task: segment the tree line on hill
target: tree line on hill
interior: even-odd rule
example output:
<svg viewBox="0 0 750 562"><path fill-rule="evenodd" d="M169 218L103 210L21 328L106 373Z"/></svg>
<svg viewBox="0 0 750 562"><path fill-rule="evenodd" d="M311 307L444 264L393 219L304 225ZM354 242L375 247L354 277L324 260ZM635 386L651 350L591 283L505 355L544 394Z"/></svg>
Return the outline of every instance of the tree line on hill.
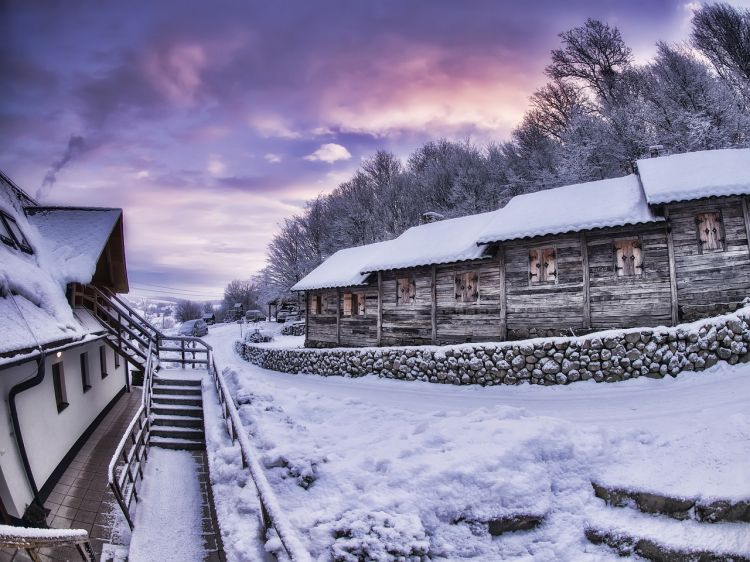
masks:
<svg viewBox="0 0 750 562"><path fill-rule="evenodd" d="M690 41L682 44L657 43L657 53L649 63L637 65L618 28L593 19L560 34L561 47L553 50L545 73L550 81L531 96L528 110L507 141L478 146L470 141L434 140L418 148L404 161L384 149L365 159L353 176L328 194L310 200L301 214L285 219L267 249L267 265L249 282L254 306L278 297L288 297L290 287L338 249L392 239L419 222L420 215L428 210L453 218L497 209L516 195L566 184L617 177L633 172L633 163L655 145L661 145L668 153L750 146L750 10L719 4L701 6L693 13ZM233 297L229 285L225 300Z"/></svg>

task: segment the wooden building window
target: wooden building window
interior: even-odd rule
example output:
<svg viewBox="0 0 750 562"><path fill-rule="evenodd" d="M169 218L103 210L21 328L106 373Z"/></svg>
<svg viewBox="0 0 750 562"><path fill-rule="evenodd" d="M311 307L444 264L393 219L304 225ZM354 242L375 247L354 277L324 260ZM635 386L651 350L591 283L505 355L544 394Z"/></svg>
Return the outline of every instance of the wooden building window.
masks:
<svg viewBox="0 0 750 562"><path fill-rule="evenodd" d="M107 359L106 348L103 344L99 349L99 353L100 367L101 378L103 379L108 376L107 363Z"/></svg>
<svg viewBox="0 0 750 562"><path fill-rule="evenodd" d="M470 272L456 273L454 277L455 289L455 298L456 302L465 303L475 303L479 301L479 275L478 271L468 271Z"/></svg>
<svg viewBox="0 0 750 562"><path fill-rule="evenodd" d="M114 368L115 370L119 369L120 365L120 355L116 350L113 352L114 364Z"/></svg>
<svg viewBox="0 0 750 562"><path fill-rule="evenodd" d="M401 278L397 280L397 297L396 302L397 306L406 306L414 303L416 299L416 283L414 278Z"/></svg>
<svg viewBox="0 0 750 562"><path fill-rule="evenodd" d="M614 258L615 262L614 266L617 277L624 277L639 276L643 274L643 255L642 246L639 240L616 240L614 243Z"/></svg>
<svg viewBox="0 0 750 562"><path fill-rule="evenodd" d="M720 252L725 250L725 238L721 214L718 212L699 213L696 217L696 221L699 246L701 253L708 252Z"/></svg>
<svg viewBox="0 0 750 562"><path fill-rule="evenodd" d="M343 298L343 316L355 316L359 314L359 296L355 293L344 293Z"/></svg>
<svg viewBox="0 0 750 562"><path fill-rule="evenodd" d="M88 352L80 353L80 368L82 384L83 391L84 393L91 389L90 373L89 369L88 358Z"/></svg>
<svg viewBox="0 0 750 562"><path fill-rule="evenodd" d="M321 295L313 295L310 304L310 313L314 315L318 315L322 314L323 308L323 300Z"/></svg>
<svg viewBox="0 0 750 562"><path fill-rule="evenodd" d="M558 274L557 269L557 264L556 249L548 247L544 248L533 249L529 251L529 276L531 285L556 283Z"/></svg>
<svg viewBox="0 0 750 562"><path fill-rule="evenodd" d="M0 212L0 241L12 247L17 248L27 253L32 254L33 250L31 246L15 220L15 219L6 213Z"/></svg>
<svg viewBox="0 0 750 562"><path fill-rule="evenodd" d="M55 397L58 413L64 410L69 405L67 401L67 395L65 385L63 362L59 362L52 365L52 375Z"/></svg>

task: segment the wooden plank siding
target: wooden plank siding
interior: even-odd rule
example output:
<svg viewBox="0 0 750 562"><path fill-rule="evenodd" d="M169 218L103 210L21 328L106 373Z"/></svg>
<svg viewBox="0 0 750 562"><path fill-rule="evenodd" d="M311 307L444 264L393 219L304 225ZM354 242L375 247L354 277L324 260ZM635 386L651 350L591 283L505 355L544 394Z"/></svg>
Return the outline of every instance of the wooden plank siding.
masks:
<svg viewBox="0 0 750 562"><path fill-rule="evenodd" d="M436 340L438 344L459 343L477 341L496 341L502 338L502 327L501 308L502 296L500 264L496 259L482 261L440 265L436 267ZM479 275L479 296L477 302L457 302L456 294L455 275L476 271Z"/></svg>
<svg viewBox="0 0 750 562"><path fill-rule="evenodd" d="M431 285L432 279L430 266L404 270L394 270L382 272L382 292L381 345L419 345L432 343L431 317L432 311ZM397 299L398 290L397 283L400 278L413 278L416 286L414 301L404 304L398 304Z"/></svg>
<svg viewBox="0 0 750 562"><path fill-rule="evenodd" d="M583 276L580 238L578 234L569 235L541 237L530 240L515 241L505 243L506 285L507 318L508 339L517 339L535 335L550 335L578 333L584 327L583 302ZM557 258L557 273L555 281L547 284L531 285L529 273L529 254L530 250L554 246Z"/></svg>
<svg viewBox="0 0 750 562"><path fill-rule="evenodd" d="M591 327L595 329L667 325L671 323L671 300L669 256L667 242L666 224L659 224L606 230L586 235L589 265L590 289ZM614 244L616 240L638 238L642 248L643 263L641 275L621 277L617 275L615 268L615 253Z"/></svg>
<svg viewBox="0 0 750 562"><path fill-rule="evenodd" d="M742 197L718 197L688 202L672 203L667 206L671 225L674 244L679 314L679 320L689 321L722 312L733 308L747 296L750 288L750 251ZM703 252L700 246L696 220L698 214L718 211L721 215L725 250L716 252Z"/></svg>
<svg viewBox="0 0 750 562"><path fill-rule="evenodd" d="M490 246L490 257L481 260L378 272L366 287L309 291L307 342L312 346L344 346L413 345L512 340L535 336L578 334L600 329L667 325L734 310L750 292L749 202L740 197L720 197L666 205L660 209L667 221L512 241ZM719 217L720 235L724 248L703 251L695 217L708 213ZM530 250L555 250L534 254L548 256L549 269L555 268L553 281L532 284L529 270ZM343 297L353 291L365 299L365 315L343 316ZM314 296L320 294L324 298L322 314L313 314ZM398 279L404 279L406 302L398 303ZM632 258L635 262L623 272L617 258ZM477 297L466 279L479 286Z"/></svg>

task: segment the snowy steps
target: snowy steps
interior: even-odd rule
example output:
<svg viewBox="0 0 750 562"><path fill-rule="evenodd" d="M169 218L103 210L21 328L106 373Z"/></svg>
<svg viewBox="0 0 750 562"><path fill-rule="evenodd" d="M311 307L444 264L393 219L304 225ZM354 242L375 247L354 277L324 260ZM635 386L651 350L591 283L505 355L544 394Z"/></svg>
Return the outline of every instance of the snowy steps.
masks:
<svg viewBox="0 0 750 562"><path fill-rule="evenodd" d="M748 502L726 500L706 502L691 498L683 498L654 493L607 486L593 483L594 494L603 501L603 505L593 510L588 517L590 522L585 531L586 537L591 543L609 546L623 556L635 555L657 562L750 562L750 531Z"/></svg>
<svg viewBox="0 0 750 562"><path fill-rule="evenodd" d="M179 378L180 371L172 372L166 370L154 379L152 391L151 402L153 415L150 441L150 445L167 449L200 451L205 449L205 437L204 433L201 382L200 378L194 376Z"/></svg>

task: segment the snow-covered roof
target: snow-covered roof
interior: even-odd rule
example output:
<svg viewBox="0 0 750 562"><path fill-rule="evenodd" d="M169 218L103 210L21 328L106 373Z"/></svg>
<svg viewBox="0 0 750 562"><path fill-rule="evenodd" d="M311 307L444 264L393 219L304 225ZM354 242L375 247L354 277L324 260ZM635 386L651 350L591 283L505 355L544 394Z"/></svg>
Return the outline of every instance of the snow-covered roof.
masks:
<svg viewBox="0 0 750 562"><path fill-rule="evenodd" d="M58 224L52 229L52 223L31 222L22 205L28 205L29 201L20 199L10 186L0 178L0 209L14 219L33 250L30 254L0 242L0 342L0 354L7 357L37 347L59 342L82 339L92 334L101 332L102 326L83 311L74 312L67 301L65 292L67 283L76 280L70 277L79 269L85 273L90 281L97 262L92 265L89 256L96 253L98 244L74 238L85 227L69 221L67 230ZM108 213L94 214L96 226L90 235L98 240L100 231L109 230L104 238L104 245L113 227L111 209ZM78 246L82 248L83 257L79 258L75 253Z"/></svg>
<svg viewBox="0 0 750 562"><path fill-rule="evenodd" d="M496 212L489 212L430 223L410 228L386 246L372 253L362 272L372 272L382 270L396 269L477 259L482 257L487 248L477 245L476 239Z"/></svg>
<svg viewBox="0 0 750 562"><path fill-rule="evenodd" d="M696 199L705 197L750 194L750 149L721 149L679 154L639 160L637 164L648 203L657 204Z"/></svg>
<svg viewBox="0 0 750 562"><path fill-rule="evenodd" d="M63 270L67 282L90 283L93 277L100 257L122 213L121 209L91 208L66 208L62 207L46 208L32 208L27 209L28 219L31 224L37 227L50 252Z"/></svg>
<svg viewBox="0 0 750 562"><path fill-rule="evenodd" d="M370 273L361 273L365 265L372 256L388 247L391 241L386 241L367 245L348 248L337 251L290 289L294 291L299 291L330 288L365 285Z"/></svg>
<svg viewBox="0 0 750 562"><path fill-rule="evenodd" d="M637 176L632 174L624 177L572 185L516 196L503 208L495 212L477 239L478 244L599 228L645 223L661 220L653 214L647 203Z"/></svg>

